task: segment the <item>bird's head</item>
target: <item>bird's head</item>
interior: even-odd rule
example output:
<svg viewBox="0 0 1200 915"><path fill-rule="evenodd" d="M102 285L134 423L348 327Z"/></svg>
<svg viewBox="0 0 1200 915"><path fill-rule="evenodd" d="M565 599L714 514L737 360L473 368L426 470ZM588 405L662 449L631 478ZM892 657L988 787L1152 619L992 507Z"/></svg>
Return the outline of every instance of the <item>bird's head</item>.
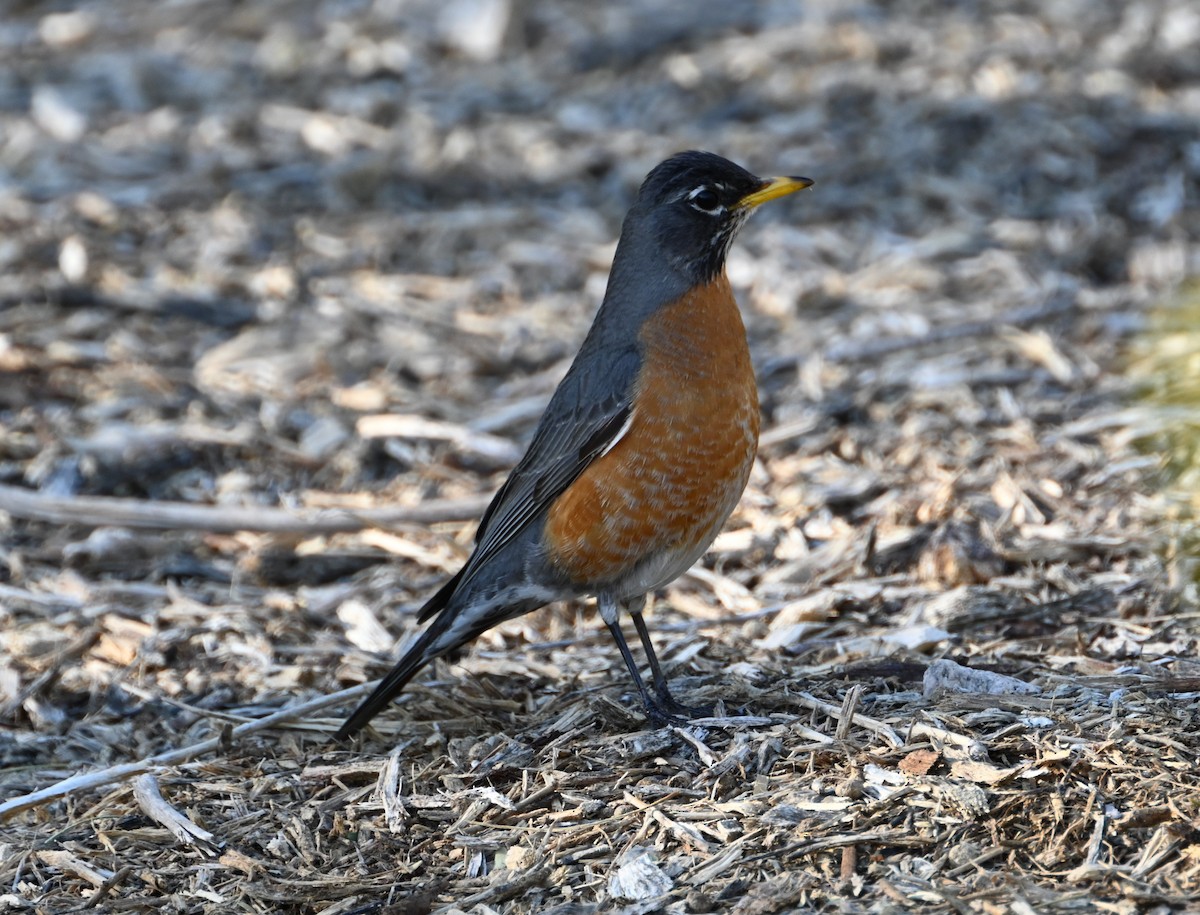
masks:
<svg viewBox="0 0 1200 915"><path fill-rule="evenodd" d="M762 203L811 186L813 181L802 177L760 178L728 160L709 152L689 151L675 155L656 166L644 181L627 220L636 220L640 245L652 240L656 255L684 274L693 283L709 282L722 271L730 244L747 217Z"/></svg>

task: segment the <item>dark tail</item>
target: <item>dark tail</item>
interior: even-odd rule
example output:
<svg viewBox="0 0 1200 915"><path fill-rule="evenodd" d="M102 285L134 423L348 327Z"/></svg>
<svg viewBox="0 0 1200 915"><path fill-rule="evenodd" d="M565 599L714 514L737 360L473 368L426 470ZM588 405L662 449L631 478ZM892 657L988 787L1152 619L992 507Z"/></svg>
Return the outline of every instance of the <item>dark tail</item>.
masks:
<svg viewBox="0 0 1200 915"><path fill-rule="evenodd" d="M374 691L363 701L347 719L335 735L335 740L344 740L361 730L373 717L386 708L412 678L428 663L448 648L434 652L430 651L436 640L444 633L453 617L444 613L428 628L381 681ZM432 600L437 600L441 595L440 591Z"/></svg>
<svg viewBox="0 0 1200 915"><path fill-rule="evenodd" d="M422 607L418 616L418 622L423 623L445 608L456 592L466 570L465 565L431 597Z"/></svg>

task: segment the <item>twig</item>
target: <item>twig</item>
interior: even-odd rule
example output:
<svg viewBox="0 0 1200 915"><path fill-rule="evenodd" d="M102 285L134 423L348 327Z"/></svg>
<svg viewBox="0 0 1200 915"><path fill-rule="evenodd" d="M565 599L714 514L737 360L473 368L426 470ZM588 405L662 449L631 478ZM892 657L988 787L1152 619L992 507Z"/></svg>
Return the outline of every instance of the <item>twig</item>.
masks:
<svg viewBox="0 0 1200 915"><path fill-rule="evenodd" d="M151 756L144 759L71 776L45 788L0 803L0 821L14 814L49 802L73 793L115 783L159 768L182 763L227 744L228 739L241 737L301 718L321 709L361 697L378 684L376 680L280 710L266 717L245 723L235 728L227 735L221 735L184 747Z"/></svg>
<svg viewBox="0 0 1200 915"><path fill-rule="evenodd" d="M100 885L89 900L73 911L83 912L96 907L103 903L110 893L124 882L134 871L133 865L125 865L117 871Z"/></svg>
<svg viewBox="0 0 1200 915"><path fill-rule="evenodd" d="M843 701L840 713L840 718L835 733L835 738L840 741L847 741L857 710L862 692L862 684L855 684L847 693Z"/></svg>
<svg viewBox="0 0 1200 915"><path fill-rule="evenodd" d="M114 526L161 530L202 530L221 533L252 531L274 533L321 534L358 531L370 527L388 527L404 523L428 524L437 522L474 520L483 512L491 498L484 496L449 500L429 500L420 505L394 508L299 510L258 507L240 507L88 496L56 497L18 487L0 485L0 510L18 518L62 524L78 524L88 526Z"/></svg>
<svg viewBox="0 0 1200 915"><path fill-rule="evenodd" d="M901 351L974 336L988 336L1005 327L1017 327L1040 323L1046 319L1072 312L1076 306L1074 294L1062 294L1036 305L1009 311L992 319L966 322L933 328L926 334L893 338L845 341L829 347L825 353L825 358L834 362L851 362L869 360Z"/></svg>
<svg viewBox="0 0 1200 915"><path fill-rule="evenodd" d="M855 724L880 735L895 747L903 746L904 742L896 732L889 725L860 713L854 713L851 720ZM806 693L796 693L793 698L799 704L805 707L819 711L840 722L843 711L841 707L820 700Z"/></svg>
<svg viewBox="0 0 1200 915"><path fill-rule="evenodd" d="M861 844L873 844L907 846L926 844L928 840L909 832L899 829L862 833L845 833L829 837L807 840L745 858L742 863L749 864L765 860L781 860L825 850Z"/></svg>
<svg viewBox="0 0 1200 915"><path fill-rule="evenodd" d="M134 797L143 813L170 831L181 843L193 845L199 842L210 848L215 848L219 843L214 835L197 824L166 801L159 790L157 779L151 774L145 773L134 778L133 783Z"/></svg>
<svg viewBox="0 0 1200 915"><path fill-rule="evenodd" d="M2 583L0 583L0 599L20 602L27 605L52 610L68 609L75 610L84 605L84 600L77 596L52 593L48 594L36 592Z"/></svg>
<svg viewBox="0 0 1200 915"><path fill-rule="evenodd" d="M453 904L441 907L435 910L436 913L447 913L455 911L465 911L471 907L485 903L500 903L520 895L530 888L540 885L548 878L552 868L546 864L534 868L512 880L488 887Z"/></svg>
<svg viewBox="0 0 1200 915"><path fill-rule="evenodd" d="M843 846L840 867L839 877L843 884L848 884L855 874L857 869L857 845L847 845Z"/></svg>
<svg viewBox="0 0 1200 915"><path fill-rule="evenodd" d="M392 437L407 439L425 439L450 442L459 452L465 452L489 459L503 465L513 465L520 459L523 450L512 440L486 432L474 430L467 426L417 415L401 414L374 414L360 417L356 423L356 432L364 439Z"/></svg>
<svg viewBox="0 0 1200 915"><path fill-rule="evenodd" d="M36 852L36 857L44 863L80 878L97 887L102 886L115 875L111 872L98 870L90 866L70 851L61 849L45 849Z"/></svg>

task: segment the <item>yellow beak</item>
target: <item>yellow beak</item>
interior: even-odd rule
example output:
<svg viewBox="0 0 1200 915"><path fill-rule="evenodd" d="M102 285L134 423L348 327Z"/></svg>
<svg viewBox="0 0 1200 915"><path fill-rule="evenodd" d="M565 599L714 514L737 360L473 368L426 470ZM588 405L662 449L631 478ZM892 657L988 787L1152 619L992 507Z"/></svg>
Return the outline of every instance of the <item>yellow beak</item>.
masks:
<svg viewBox="0 0 1200 915"><path fill-rule="evenodd" d="M756 190L745 196L738 201L737 207L752 209L766 202L812 186L814 182L810 179L796 176L768 178L765 183Z"/></svg>

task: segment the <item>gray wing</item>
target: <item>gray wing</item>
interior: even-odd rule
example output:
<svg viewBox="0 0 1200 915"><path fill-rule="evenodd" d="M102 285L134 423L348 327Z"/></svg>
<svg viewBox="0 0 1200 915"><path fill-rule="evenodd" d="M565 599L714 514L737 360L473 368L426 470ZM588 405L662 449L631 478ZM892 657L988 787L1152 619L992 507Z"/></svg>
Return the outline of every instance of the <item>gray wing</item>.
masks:
<svg viewBox="0 0 1200 915"><path fill-rule="evenodd" d="M514 539L568 487L598 457L610 447L622 433L632 411L633 390L641 360L634 345L618 348L583 349L552 397L527 450L484 513L476 533L476 547L464 568L421 609L420 622L430 618L447 604L455 591L488 561Z"/></svg>

